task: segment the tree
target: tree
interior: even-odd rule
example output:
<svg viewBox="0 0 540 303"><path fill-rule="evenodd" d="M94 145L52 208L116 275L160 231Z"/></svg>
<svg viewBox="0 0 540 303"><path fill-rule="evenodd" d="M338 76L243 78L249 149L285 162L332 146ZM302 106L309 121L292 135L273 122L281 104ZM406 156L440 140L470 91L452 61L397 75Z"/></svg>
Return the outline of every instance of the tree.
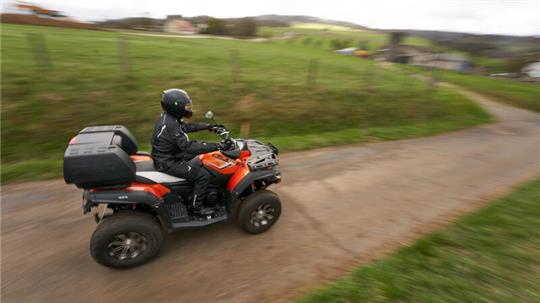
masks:
<svg viewBox="0 0 540 303"><path fill-rule="evenodd" d="M330 43L331 43L331 48L334 50L336 50L348 47L351 45L351 40L349 39L332 39Z"/></svg>
<svg viewBox="0 0 540 303"><path fill-rule="evenodd" d="M208 34L219 35L226 35L227 33L227 29L225 21L221 19L216 18L212 18L208 20L208 26L206 30L207 35Z"/></svg>
<svg viewBox="0 0 540 303"><path fill-rule="evenodd" d="M233 23L232 34L236 36L243 37L252 37L256 35L257 29L257 25L256 21L252 18L248 17L244 18L242 18L237 20Z"/></svg>
<svg viewBox="0 0 540 303"><path fill-rule="evenodd" d="M390 41L391 45L395 46L400 45L401 41L406 37L406 33L404 32L392 32Z"/></svg>
<svg viewBox="0 0 540 303"><path fill-rule="evenodd" d="M365 40L360 40L358 44L358 49L367 51L370 50L369 41Z"/></svg>

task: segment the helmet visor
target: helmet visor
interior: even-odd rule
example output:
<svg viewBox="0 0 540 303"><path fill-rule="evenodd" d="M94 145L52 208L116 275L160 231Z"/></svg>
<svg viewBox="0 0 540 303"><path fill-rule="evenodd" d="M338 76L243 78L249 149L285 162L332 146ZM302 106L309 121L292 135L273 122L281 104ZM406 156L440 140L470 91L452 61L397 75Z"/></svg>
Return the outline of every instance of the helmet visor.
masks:
<svg viewBox="0 0 540 303"><path fill-rule="evenodd" d="M192 104L191 99L184 107L186 111L192 111Z"/></svg>

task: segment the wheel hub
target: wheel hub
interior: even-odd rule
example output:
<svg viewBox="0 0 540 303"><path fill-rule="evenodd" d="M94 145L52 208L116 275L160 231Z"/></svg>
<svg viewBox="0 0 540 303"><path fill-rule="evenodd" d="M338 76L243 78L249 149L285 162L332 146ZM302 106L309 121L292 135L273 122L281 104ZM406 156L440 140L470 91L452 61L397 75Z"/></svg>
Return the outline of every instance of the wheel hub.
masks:
<svg viewBox="0 0 540 303"><path fill-rule="evenodd" d="M250 223L254 226L256 227L260 227L268 224L274 217L275 209L268 203L266 204L260 205L258 208L251 213Z"/></svg>
<svg viewBox="0 0 540 303"><path fill-rule="evenodd" d="M113 239L107 246L109 256L110 256L118 260L126 260L133 259L142 254L147 248L147 241L146 237L138 233L134 232L128 232L115 235Z"/></svg>

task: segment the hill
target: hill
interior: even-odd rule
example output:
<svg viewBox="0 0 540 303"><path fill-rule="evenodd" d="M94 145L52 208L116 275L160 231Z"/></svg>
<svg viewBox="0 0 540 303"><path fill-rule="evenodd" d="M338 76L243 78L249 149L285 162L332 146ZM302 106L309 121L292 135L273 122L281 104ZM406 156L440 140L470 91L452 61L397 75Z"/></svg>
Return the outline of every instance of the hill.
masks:
<svg viewBox="0 0 540 303"><path fill-rule="evenodd" d="M195 103L195 121L202 120L203 112L212 109L216 114L218 121L230 128L233 134L270 140L282 150L301 149L338 144L419 136L461 128L489 121L487 114L459 94L446 89L431 89L426 82L410 77L406 71L382 69L372 61L331 53L328 48L293 40L274 40L261 43L240 40L192 39L173 37L155 37L117 33L14 25L3 25L1 34L2 60L1 80L2 90L2 181L42 178L61 175L62 156L68 140L81 129L89 125L124 124L135 134L143 150L147 149L154 122L161 111L159 103L160 94L165 88L178 87L186 89ZM36 62L35 52L28 43L27 34L38 31L42 33L50 66L43 66ZM216 140L215 135L203 133L192 137Z"/></svg>
<svg viewBox="0 0 540 303"><path fill-rule="evenodd" d="M324 19L316 17L300 15L271 15L266 15L252 16L259 26L286 27L296 23L314 23L340 26L355 29L367 29L367 27L348 22L334 20ZM132 17L128 18L114 19L96 22L97 25L110 28L119 28L130 29L154 27L157 28L163 26L165 19L161 19L142 17ZM190 17L186 16L183 18L195 24L207 23L213 17L205 15L204 15ZM242 18L222 18L231 23Z"/></svg>
<svg viewBox="0 0 540 303"><path fill-rule="evenodd" d="M530 36L487 35L438 31L404 30L408 35L428 39L436 45L452 50L456 50L468 53L472 57L479 57L503 60L503 63L498 72L519 72L524 65L531 62L536 62L540 56L540 37Z"/></svg>
<svg viewBox="0 0 540 303"><path fill-rule="evenodd" d="M315 23L332 25L346 27L354 29L364 29L362 30L369 29L364 26L349 22L326 19L316 17L301 15L280 15L270 14L268 15L261 15L253 17L256 21L262 24L274 22L275 23L287 24L290 25L294 23Z"/></svg>

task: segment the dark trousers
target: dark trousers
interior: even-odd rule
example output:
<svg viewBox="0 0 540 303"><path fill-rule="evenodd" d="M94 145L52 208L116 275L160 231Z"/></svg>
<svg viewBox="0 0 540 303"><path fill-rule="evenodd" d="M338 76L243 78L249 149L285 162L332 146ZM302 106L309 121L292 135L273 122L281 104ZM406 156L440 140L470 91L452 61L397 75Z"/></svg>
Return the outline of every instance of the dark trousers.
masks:
<svg viewBox="0 0 540 303"><path fill-rule="evenodd" d="M186 179L193 183L193 194L192 205L195 209L201 206L205 198L208 185L210 181L210 173L200 165L189 164L182 161L177 162L168 164L168 168L164 170L164 172L177 177Z"/></svg>

